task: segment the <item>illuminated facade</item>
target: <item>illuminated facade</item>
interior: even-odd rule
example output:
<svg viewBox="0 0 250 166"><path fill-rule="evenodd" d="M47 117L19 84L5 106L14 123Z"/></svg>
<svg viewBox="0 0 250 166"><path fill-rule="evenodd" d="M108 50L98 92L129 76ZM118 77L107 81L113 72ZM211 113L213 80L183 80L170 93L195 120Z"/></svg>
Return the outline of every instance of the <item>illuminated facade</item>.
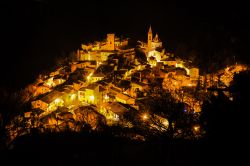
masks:
<svg viewBox="0 0 250 166"><path fill-rule="evenodd" d="M113 103L104 103L100 105L100 110L99 110L101 114L105 116L106 118L110 120L117 121L121 120L124 114L129 111L125 106L120 103L116 102L111 102Z"/></svg>
<svg viewBox="0 0 250 166"><path fill-rule="evenodd" d="M39 86L38 85L35 89L34 96L38 96L39 95L44 94L51 91L52 90L48 87L43 85Z"/></svg>
<svg viewBox="0 0 250 166"><path fill-rule="evenodd" d="M149 60L150 57L154 57L158 63L159 62L160 62L162 58L162 56L161 52L154 50L150 51L148 53L147 59Z"/></svg>
<svg viewBox="0 0 250 166"><path fill-rule="evenodd" d="M79 101L85 102L91 104L96 104L94 105L102 103L105 99L106 93L104 88L99 85L94 83L95 84L91 84L85 88L81 88L78 92L78 97Z"/></svg>
<svg viewBox="0 0 250 166"><path fill-rule="evenodd" d="M152 50L156 50L154 49L162 47L162 43L159 38L157 33L153 39L153 34L151 26L150 27L148 33L148 45L147 43L148 47L148 52Z"/></svg>
<svg viewBox="0 0 250 166"><path fill-rule="evenodd" d="M154 51L154 49L162 47L162 43L158 37L158 34L156 34L152 42L151 43L151 49L153 49Z"/></svg>
<svg viewBox="0 0 250 166"><path fill-rule="evenodd" d="M62 93L58 91L55 90L51 92L47 95L42 98L31 102L31 108L33 109L40 108L41 110L48 111L53 111L57 109L59 105L60 107L64 106L64 101L62 99L63 93Z"/></svg>
<svg viewBox="0 0 250 166"><path fill-rule="evenodd" d="M129 96L122 93L118 93L115 97L116 101L119 102L126 104L133 104L131 105L135 104L135 99Z"/></svg>
<svg viewBox="0 0 250 166"><path fill-rule="evenodd" d="M99 49L103 50L107 50L114 51L115 49L115 34L107 34L106 44L100 47L102 48Z"/></svg>
<svg viewBox="0 0 250 166"><path fill-rule="evenodd" d="M102 80L105 76L103 73L96 73L92 75L90 79L90 80L92 83Z"/></svg>
<svg viewBox="0 0 250 166"><path fill-rule="evenodd" d="M104 50L92 51L87 51L89 52L82 50L78 50L76 56L77 61L95 61L102 62L107 60L109 55L112 54L114 53L108 50ZM106 47L107 46L103 47L106 48Z"/></svg>
<svg viewBox="0 0 250 166"><path fill-rule="evenodd" d="M148 45L147 43L148 47L148 51L152 50L151 49L151 45L153 37L153 35L151 25L150 26L148 33Z"/></svg>
<svg viewBox="0 0 250 166"><path fill-rule="evenodd" d="M191 79L197 80L199 77L199 69L197 68L193 68L189 69L189 74Z"/></svg>

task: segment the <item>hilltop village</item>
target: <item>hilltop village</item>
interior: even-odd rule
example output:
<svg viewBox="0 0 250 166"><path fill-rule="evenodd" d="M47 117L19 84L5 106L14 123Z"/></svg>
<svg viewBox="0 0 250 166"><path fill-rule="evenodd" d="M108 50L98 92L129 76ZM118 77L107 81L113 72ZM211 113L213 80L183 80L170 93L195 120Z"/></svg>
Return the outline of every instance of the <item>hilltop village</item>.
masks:
<svg viewBox="0 0 250 166"><path fill-rule="evenodd" d="M204 101L209 99L210 95L216 95L216 92L211 92L207 90L210 88L224 88L228 87L233 79L234 74L248 69L243 65L235 64L213 74L205 74L201 75L198 66L194 66L190 61L187 62L180 59L163 47L163 43L157 33L154 35L150 25L147 36L147 42L138 41L136 46L131 46L129 38L119 38L112 33L107 35L106 40L92 43L82 44L80 48L75 52L73 57L65 64L60 66L48 74L41 74L34 83L26 87L28 94L22 100L29 104L29 108L19 115L15 116L11 122L6 128L8 132L9 139L12 140L21 135L29 133L34 128L42 132L50 131L57 132L68 130L79 132L87 126L92 130L98 130L103 126L119 126L130 129L135 128L139 131L146 130L152 133L173 131L174 137L199 138L204 133L199 123L199 116L202 109L202 105ZM145 135L139 132L128 137L145 140ZM177 113L183 114L190 119L187 121L175 118ZM229 99L233 100L232 94L225 92Z"/></svg>

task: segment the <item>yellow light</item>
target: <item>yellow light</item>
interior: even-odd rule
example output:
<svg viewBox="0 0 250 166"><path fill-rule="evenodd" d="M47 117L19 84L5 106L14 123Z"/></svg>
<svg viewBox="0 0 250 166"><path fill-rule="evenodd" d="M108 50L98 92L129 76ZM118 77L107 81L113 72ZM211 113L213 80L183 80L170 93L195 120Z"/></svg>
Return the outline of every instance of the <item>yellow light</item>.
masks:
<svg viewBox="0 0 250 166"><path fill-rule="evenodd" d="M54 100L55 105L58 106L63 106L64 102L62 99L58 98Z"/></svg>
<svg viewBox="0 0 250 166"><path fill-rule="evenodd" d="M56 86L55 85L53 81L53 77L49 78L45 83L46 84L50 87Z"/></svg>
<svg viewBox="0 0 250 166"><path fill-rule="evenodd" d="M164 120L162 124L167 127L169 126L169 124L168 120Z"/></svg>
<svg viewBox="0 0 250 166"><path fill-rule="evenodd" d="M198 132L200 130L200 126L199 125L195 125L193 128L195 132Z"/></svg>
<svg viewBox="0 0 250 166"><path fill-rule="evenodd" d="M189 74L190 76L190 70L187 68L185 68L188 76Z"/></svg>
<svg viewBox="0 0 250 166"><path fill-rule="evenodd" d="M71 95L70 99L73 100L75 99L76 95L77 94L71 94Z"/></svg>
<svg viewBox="0 0 250 166"><path fill-rule="evenodd" d="M92 72L91 75L90 73L88 77L87 75L87 80L91 80L90 79L93 74Z"/></svg>
<svg viewBox="0 0 250 166"><path fill-rule="evenodd" d="M106 94L104 97L105 100L108 100L109 98L108 94L107 96Z"/></svg>
<svg viewBox="0 0 250 166"><path fill-rule="evenodd" d="M90 100L94 101L95 96L94 98L93 94L91 97L90 95Z"/></svg>
<svg viewBox="0 0 250 166"><path fill-rule="evenodd" d="M57 104L61 101L58 97L56 100L55 98L55 104Z"/></svg>

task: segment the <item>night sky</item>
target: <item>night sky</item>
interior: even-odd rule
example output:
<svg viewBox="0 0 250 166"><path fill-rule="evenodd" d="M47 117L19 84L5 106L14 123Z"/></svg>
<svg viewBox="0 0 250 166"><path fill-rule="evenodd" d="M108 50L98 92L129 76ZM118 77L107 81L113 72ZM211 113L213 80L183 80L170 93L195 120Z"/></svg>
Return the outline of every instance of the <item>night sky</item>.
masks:
<svg viewBox="0 0 250 166"><path fill-rule="evenodd" d="M25 86L27 83L31 83L38 74L53 65L55 57L65 55L79 48L81 43L97 40L104 39L107 33L111 32L138 40L145 40L149 25L151 24L154 32L158 32L160 39L164 42L164 46L168 51L174 51L180 42L188 43L195 39L199 39L202 44L203 38L218 38L218 42L219 47L229 43L234 44L240 54L247 57L249 53L248 46L250 36L249 29L249 5L240 3L238 4L229 2L225 3L192 3L189 1L185 3L168 3L160 1L151 1L150 3L146 1L115 2L107 1L103 2L92 1L86 2L85 0L80 2L62 1L31 0L26 2L13 1L1 2L0 8L1 26L1 87L15 90ZM204 46L210 47L208 44Z"/></svg>

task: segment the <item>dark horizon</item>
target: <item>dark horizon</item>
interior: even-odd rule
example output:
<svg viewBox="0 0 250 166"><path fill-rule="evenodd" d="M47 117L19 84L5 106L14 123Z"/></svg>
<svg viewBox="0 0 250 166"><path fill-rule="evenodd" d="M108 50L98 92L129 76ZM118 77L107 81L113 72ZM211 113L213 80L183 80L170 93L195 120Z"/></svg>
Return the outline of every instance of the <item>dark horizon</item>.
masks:
<svg viewBox="0 0 250 166"><path fill-rule="evenodd" d="M170 52L174 52L181 43L188 44L190 48L205 48L204 52L208 50L214 50L228 48L235 48L237 56L243 57L243 59L250 59L246 56L249 52L247 44L249 41L249 26L247 20L249 12L245 4L235 4L229 3L225 4L179 3L166 3L157 2L153 3L127 2L116 4L109 2L74 2L56 1L52 2L43 0L34 0L26 2L4 2L2 6L1 15L3 17L2 44L2 54L1 73L2 77L1 86L11 89L18 89L23 87L34 79L38 74L53 65L54 58L60 56L64 55L79 48L81 43L91 42L97 40L105 39L107 33L113 32L120 36L129 37L136 40L141 40L145 41L149 25L151 24L154 33L158 33L160 38L163 42L165 48ZM212 41L217 42L211 47ZM205 54L200 56L206 56Z"/></svg>

